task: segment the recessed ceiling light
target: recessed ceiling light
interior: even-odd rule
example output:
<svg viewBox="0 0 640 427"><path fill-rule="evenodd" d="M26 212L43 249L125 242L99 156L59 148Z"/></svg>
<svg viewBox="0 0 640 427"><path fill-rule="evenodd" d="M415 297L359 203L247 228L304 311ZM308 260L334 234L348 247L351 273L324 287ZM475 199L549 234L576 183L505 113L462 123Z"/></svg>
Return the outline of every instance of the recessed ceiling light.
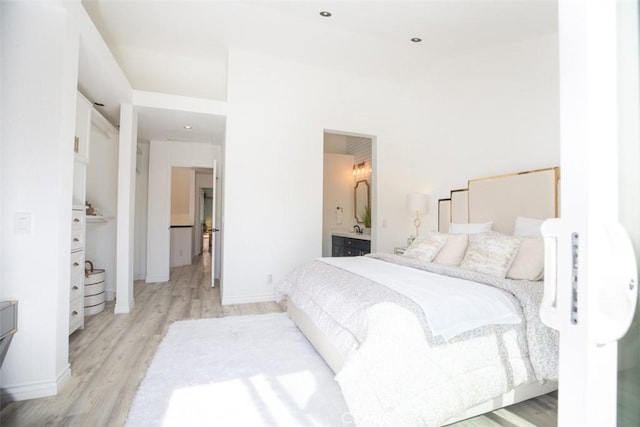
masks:
<svg viewBox="0 0 640 427"><path fill-rule="evenodd" d="M321 11L320 14L323 17L331 17L332 15L333 14L327 11Z"/></svg>
<svg viewBox="0 0 640 427"><path fill-rule="evenodd" d="M413 37L415 38L411 38L411 41L415 43L418 43L422 41L422 39L421 38Z"/></svg>
<svg viewBox="0 0 640 427"><path fill-rule="evenodd" d="M184 128L188 130L192 129L192 126L190 125L185 125Z"/></svg>

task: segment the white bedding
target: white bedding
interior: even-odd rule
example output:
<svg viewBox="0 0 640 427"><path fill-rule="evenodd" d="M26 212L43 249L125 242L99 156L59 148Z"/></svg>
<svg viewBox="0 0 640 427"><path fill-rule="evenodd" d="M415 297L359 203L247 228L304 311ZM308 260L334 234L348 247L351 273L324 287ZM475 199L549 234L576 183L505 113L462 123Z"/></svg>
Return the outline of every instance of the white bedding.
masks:
<svg viewBox="0 0 640 427"><path fill-rule="evenodd" d="M440 275L422 270L407 268L401 265L389 263L366 257L344 257L340 258L321 258L317 260L361 276L387 287L413 300L423 310L433 336L441 336L447 341L460 334L486 325L497 324L516 324L521 322L520 312L506 296L503 292L493 287L458 278ZM447 304L441 302L446 300Z"/></svg>
<svg viewBox="0 0 640 427"><path fill-rule="evenodd" d="M378 254L365 257L381 264L399 264L410 270L414 269L439 274L494 287L514 304L522 321L514 324L493 323L460 333L447 341L441 336L435 336L423 308L415 300L396 290L378 283L384 280L367 278L378 268L366 261L355 261L362 273L353 273L343 268L354 261L313 261L293 271L276 286L278 300L288 297L333 344L345 362L336 377L356 425L377 426L434 426L461 414L466 409L501 395L521 385L548 380L557 380L557 332L544 326L540 320L538 312L543 290L539 283L501 279L475 272L429 263L424 263L401 256ZM459 302L434 290L438 301L436 309L448 311ZM404 292L414 292L406 289L424 285L415 283L405 287ZM451 282L450 288L456 287L459 282ZM390 274L386 266L380 268Z"/></svg>

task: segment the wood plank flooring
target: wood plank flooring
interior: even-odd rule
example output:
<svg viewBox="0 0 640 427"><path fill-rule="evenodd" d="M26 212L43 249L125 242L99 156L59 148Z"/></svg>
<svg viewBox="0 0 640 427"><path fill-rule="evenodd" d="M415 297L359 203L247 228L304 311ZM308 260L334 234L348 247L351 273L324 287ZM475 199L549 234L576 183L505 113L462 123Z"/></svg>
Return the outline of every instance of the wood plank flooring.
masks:
<svg viewBox="0 0 640 427"><path fill-rule="evenodd" d="M86 318L85 330L76 331L70 338L69 357L73 376L57 396L20 402L3 402L0 414L1 427L21 426L123 426L136 391L169 325L176 320L281 312L283 307L276 303L263 303L221 306L219 286L210 287L210 265L208 257L202 257L192 265L171 269L170 282L159 284L134 283L135 307L131 314L114 314L112 301L101 314ZM556 426L557 396L553 393L548 395L455 424L459 427L486 426Z"/></svg>

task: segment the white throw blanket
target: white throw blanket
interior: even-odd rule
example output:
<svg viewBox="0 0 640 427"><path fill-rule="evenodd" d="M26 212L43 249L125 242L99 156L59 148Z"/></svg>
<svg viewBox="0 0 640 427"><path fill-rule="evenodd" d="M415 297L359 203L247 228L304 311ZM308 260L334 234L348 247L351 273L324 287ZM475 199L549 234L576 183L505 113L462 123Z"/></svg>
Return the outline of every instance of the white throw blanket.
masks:
<svg viewBox="0 0 640 427"><path fill-rule="evenodd" d="M391 289L411 299L420 306L424 313L433 336L442 336L446 341L462 333L490 324L516 324L521 322L520 312L506 296L503 292L493 287L458 278L441 275L417 269L409 269L401 265L389 263L366 257L344 257L340 258L320 258L321 261L366 278ZM443 305L443 301L451 302Z"/></svg>

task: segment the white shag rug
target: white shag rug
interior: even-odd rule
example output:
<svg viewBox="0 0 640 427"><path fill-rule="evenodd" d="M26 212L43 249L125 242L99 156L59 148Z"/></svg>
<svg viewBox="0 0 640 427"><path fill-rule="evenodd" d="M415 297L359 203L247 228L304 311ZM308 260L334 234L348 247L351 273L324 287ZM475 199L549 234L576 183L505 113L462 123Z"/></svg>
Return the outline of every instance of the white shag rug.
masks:
<svg viewBox="0 0 640 427"><path fill-rule="evenodd" d="M352 420L332 371L285 313L180 321L172 324L161 344L135 396L127 421L127 426L331 426L352 425Z"/></svg>

